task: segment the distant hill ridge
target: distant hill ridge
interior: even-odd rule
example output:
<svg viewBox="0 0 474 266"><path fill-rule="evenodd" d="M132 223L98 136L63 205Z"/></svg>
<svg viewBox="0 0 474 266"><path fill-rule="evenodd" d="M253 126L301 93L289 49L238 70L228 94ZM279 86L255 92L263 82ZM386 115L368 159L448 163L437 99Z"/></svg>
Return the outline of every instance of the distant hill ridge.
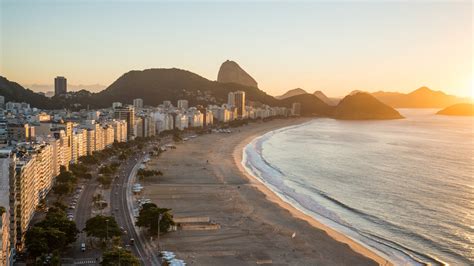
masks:
<svg viewBox="0 0 474 266"><path fill-rule="evenodd" d="M303 89L299 88L294 88L296 89L292 89L283 94L284 95L276 96L275 98L282 100L293 96L305 94L310 94ZM329 98L321 91L316 91L312 94L327 104L333 106L337 104L337 101L334 100Z"/></svg>
<svg viewBox="0 0 474 266"><path fill-rule="evenodd" d="M294 88L296 89L292 89L283 94L283 95L278 96L274 97L281 100L282 99L283 99L298 95L305 94L309 94L306 91L300 88Z"/></svg>
<svg viewBox="0 0 474 266"><path fill-rule="evenodd" d="M237 90L245 91L248 102L264 104L271 106L282 106L290 108L295 101L301 103L301 115L332 117L343 119L393 119L399 113L372 97L362 96L346 98L336 107L329 105L314 94L298 94L279 100L271 96L254 86L248 86L232 82L224 83L207 79L189 71L175 68L169 69L157 69L135 70L125 73L104 90L98 93L92 93L85 91L81 91L68 94L68 97L55 96L51 99L23 88L19 84L11 82L4 78L0 79L0 94L5 96L7 101L29 102L34 108L53 109L68 108L73 110L89 108L99 108L110 107L113 102L131 103L134 98L142 98L145 105L157 106L167 99L174 103L179 99L187 99L191 105L221 104L226 102L228 93ZM351 111L357 114L351 116Z"/></svg>
<svg viewBox="0 0 474 266"><path fill-rule="evenodd" d="M379 91L371 94L384 103L394 108L443 108L453 104L465 102L469 102L471 99L457 97L452 95L448 95L441 91L436 91L432 90L427 87L421 87L416 90L407 94L396 92L387 92Z"/></svg>

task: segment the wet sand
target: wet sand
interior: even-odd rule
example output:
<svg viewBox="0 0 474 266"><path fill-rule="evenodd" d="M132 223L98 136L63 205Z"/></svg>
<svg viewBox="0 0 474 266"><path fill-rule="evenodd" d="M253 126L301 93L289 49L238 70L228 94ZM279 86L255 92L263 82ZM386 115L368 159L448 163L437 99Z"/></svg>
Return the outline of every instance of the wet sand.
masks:
<svg viewBox="0 0 474 266"><path fill-rule="evenodd" d="M218 133L208 134L177 145L177 149L167 151L158 158L153 158L148 164L148 168L161 170L165 175L142 183L145 187L144 196L161 207L171 208L175 217L209 217L211 221L220 225L220 229L210 230L179 230L162 236L161 243L163 249L175 252L177 258L185 260L188 265L364 265L390 265L386 261L364 247L318 222L281 200L272 192L244 171L241 165L243 147L256 137L275 129L308 121L306 118L254 123L233 130L232 134Z"/></svg>

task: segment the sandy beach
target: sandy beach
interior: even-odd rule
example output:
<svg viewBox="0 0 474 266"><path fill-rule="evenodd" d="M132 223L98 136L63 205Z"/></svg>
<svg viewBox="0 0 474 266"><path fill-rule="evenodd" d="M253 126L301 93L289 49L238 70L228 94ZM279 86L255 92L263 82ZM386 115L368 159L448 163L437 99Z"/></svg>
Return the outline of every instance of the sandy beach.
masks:
<svg viewBox="0 0 474 266"><path fill-rule="evenodd" d="M175 252L178 258L183 259L190 265L334 265L391 265L385 260L356 242L314 220L280 199L262 184L246 173L241 164L243 147L256 137L275 129L308 121L307 118L254 123L235 129L230 134L220 133L207 134L183 143L177 144L177 149L167 151L158 158L152 159L148 164L149 168L162 171L165 175L142 183L145 185L144 196L161 207L171 208L175 218L188 218L201 219L208 218L219 227L206 230L180 230L164 235L161 240L163 249Z"/></svg>

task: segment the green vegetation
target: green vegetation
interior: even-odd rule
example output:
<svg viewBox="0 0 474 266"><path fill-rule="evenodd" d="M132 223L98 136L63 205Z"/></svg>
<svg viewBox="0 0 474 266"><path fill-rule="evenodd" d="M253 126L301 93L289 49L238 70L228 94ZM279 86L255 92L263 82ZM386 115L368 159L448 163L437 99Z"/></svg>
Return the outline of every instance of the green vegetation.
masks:
<svg viewBox="0 0 474 266"><path fill-rule="evenodd" d="M60 169L60 173L56 178L55 183L52 189L54 193L60 197L60 198L63 196L68 195L73 192L75 186L77 182L77 178L74 176L72 172L66 170L65 166L61 166Z"/></svg>
<svg viewBox="0 0 474 266"><path fill-rule="evenodd" d="M0 218L3 214L4 212L5 214L6 210L4 206L0 206Z"/></svg>
<svg viewBox="0 0 474 266"><path fill-rule="evenodd" d="M93 205L97 208L102 209L106 208L108 204L107 203L104 199L102 194L98 194L93 196Z"/></svg>
<svg viewBox="0 0 474 266"><path fill-rule="evenodd" d="M160 233L164 233L168 232L171 226L175 224L173 217L171 213L171 209L157 207L157 205L152 203L145 203L140 211L139 216L137 220L136 225L140 227L146 227L151 235L157 235L158 231L158 219L161 214L161 218L159 226L160 228Z"/></svg>
<svg viewBox="0 0 474 266"><path fill-rule="evenodd" d="M109 187L113 180L112 175L114 175L120 165L119 163L114 162L109 165L107 165L100 167L98 172L99 172L98 180L100 184L101 184L105 187Z"/></svg>
<svg viewBox="0 0 474 266"><path fill-rule="evenodd" d="M122 265L125 266L136 266L140 265L140 262L137 257L134 256L130 251L117 247L116 247L111 250L103 253L101 265L108 266Z"/></svg>
<svg viewBox="0 0 474 266"><path fill-rule="evenodd" d="M64 211L58 208L51 207L48 212L44 220L34 225L26 232L25 241L25 245L29 254L34 257L37 257L42 255L60 251L65 249L67 246L75 241L78 231L74 222L68 220Z"/></svg>
<svg viewBox="0 0 474 266"><path fill-rule="evenodd" d="M141 180L147 178L145 177L157 176L161 176L164 174L161 171L153 170L139 169L137 173L138 178Z"/></svg>
<svg viewBox="0 0 474 266"><path fill-rule="evenodd" d="M88 156L83 156L79 158L79 161L85 164L92 165L98 164L99 162L99 161L95 156L91 155L86 155Z"/></svg>
<svg viewBox="0 0 474 266"><path fill-rule="evenodd" d="M90 236L98 238L102 240L106 240L115 236L121 236L122 233L118 225L113 216L105 216L99 215L86 220L86 226L84 230L87 234L87 236Z"/></svg>
<svg viewBox="0 0 474 266"><path fill-rule="evenodd" d="M71 164L69 168L70 168L69 170L71 171L73 175L77 177L81 177L88 173L88 168L83 164L80 163L76 164Z"/></svg>

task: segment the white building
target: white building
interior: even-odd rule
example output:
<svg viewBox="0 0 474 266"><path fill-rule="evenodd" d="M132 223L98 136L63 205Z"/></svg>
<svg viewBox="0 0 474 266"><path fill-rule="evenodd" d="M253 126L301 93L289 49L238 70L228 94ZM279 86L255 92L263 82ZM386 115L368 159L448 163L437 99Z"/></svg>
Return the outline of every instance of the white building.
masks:
<svg viewBox="0 0 474 266"><path fill-rule="evenodd" d="M118 107L122 107L122 103L120 102L113 102L112 105L113 110L114 109Z"/></svg>
<svg viewBox="0 0 474 266"><path fill-rule="evenodd" d="M174 128L174 120L172 114L164 112L160 110L161 111L154 112L151 114L156 124L156 133L160 133L164 131L171 130Z"/></svg>
<svg viewBox="0 0 474 266"><path fill-rule="evenodd" d="M183 129L188 128L189 123L188 116L184 114L180 113L178 113L175 118L175 127L180 130L185 130Z"/></svg>
<svg viewBox="0 0 474 266"><path fill-rule="evenodd" d="M135 109L139 109L143 108L143 99L139 98L137 98L133 100L133 105Z"/></svg>
<svg viewBox="0 0 474 266"><path fill-rule="evenodd" d="M234 92L229 92L228 95L228 99L227 103L230 107L234 107L235 105L235 97Z"/></svg>
<svg viewBox="0 0 474 266"><path fill-rule="evenodd" d="M188 101L186 100L178 100L177 104L177 108L179 109L186 110L189 108L188 103Z"/></svg>

